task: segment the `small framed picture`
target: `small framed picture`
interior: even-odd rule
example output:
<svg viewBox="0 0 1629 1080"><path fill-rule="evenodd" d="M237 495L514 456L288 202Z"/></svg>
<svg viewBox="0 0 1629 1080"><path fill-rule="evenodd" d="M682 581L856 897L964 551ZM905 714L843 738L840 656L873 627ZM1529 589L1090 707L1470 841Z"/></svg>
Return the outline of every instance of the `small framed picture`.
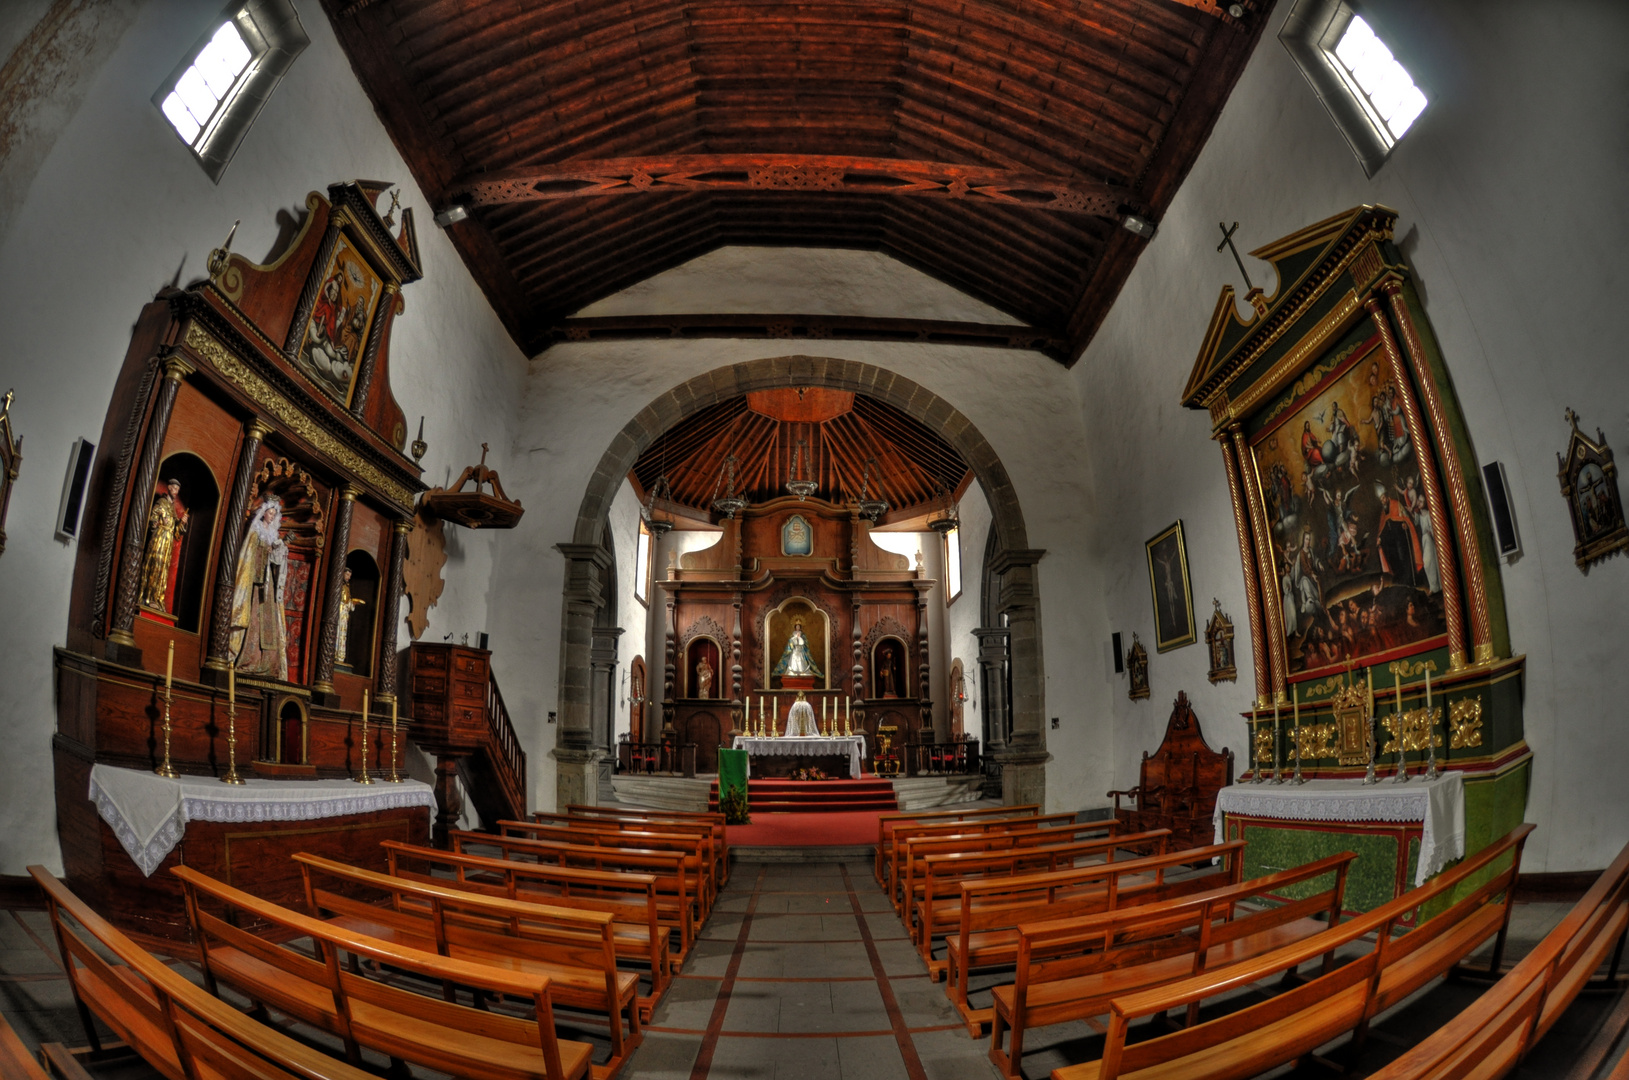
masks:
<svg viewBox="0 0 1629 1080"><path fill-rule="evenodd" d="M1182 524L1180 520L1147 542L1146 546L1155 618L1157 652L1163 652L1196 642L1196 634L1191 602L1191 593Z"/></svg>

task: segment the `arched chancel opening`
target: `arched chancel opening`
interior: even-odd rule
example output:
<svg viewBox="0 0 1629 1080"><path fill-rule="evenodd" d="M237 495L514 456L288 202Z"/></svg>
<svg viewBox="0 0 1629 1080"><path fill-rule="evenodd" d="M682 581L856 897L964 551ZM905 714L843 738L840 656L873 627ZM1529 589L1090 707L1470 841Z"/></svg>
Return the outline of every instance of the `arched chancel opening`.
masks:
<svg viewBox="0 0 1629 1080"><path fill-rule="evenodd" d="M855 361L824 357L784 356L751 361L714 370L680 384L647 405L612 438L585 490L571 542L559 546L567 558L563 601L559 715L556 801L561 806L593 799L595 762L590 665L595 611L603 602L606 561L602 547L606 515L616 492L641 452L673 424L707 407L752 391L791 387L825 387L853 391L891 404L940 432L969 463L991 506L993 533L1000 537L1001 553L994 564L1001 581L1002 609L1011 633L1012 733L1004 756L1003 799L1008 803L1045 802L1044 686L1036 566L1044 552L1032 549L1012 481L991 445L968 417L927 388L884 368Z"/></svg>

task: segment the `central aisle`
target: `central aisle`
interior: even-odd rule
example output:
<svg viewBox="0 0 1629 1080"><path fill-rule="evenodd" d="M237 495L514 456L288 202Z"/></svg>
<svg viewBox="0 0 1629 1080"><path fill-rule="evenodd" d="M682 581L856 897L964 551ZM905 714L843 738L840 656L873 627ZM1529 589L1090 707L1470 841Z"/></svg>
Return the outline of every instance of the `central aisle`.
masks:
<svg viewBox="0 0 1629 1080"><path fill-rule="evenodd" d="M940 987L932 983L871 873L870 861L812 864L737 864L690 958L647 1027L645 1040L623 1072L640 1080L764 1080L796 1078L800 1080L988 1080L995 1073L985 1056L986 1044L969 1039Z"/></svg>

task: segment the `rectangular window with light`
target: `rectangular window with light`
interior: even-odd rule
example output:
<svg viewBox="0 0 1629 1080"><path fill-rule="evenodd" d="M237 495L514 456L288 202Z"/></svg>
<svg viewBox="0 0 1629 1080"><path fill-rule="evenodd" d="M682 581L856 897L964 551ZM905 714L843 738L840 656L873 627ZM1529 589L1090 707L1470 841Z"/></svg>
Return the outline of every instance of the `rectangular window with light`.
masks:
<svg viewBox="0 0 1629 1080"><path fill-rule="evenodd" d="M962 593L962 564L959 527L948 530L945 534L945 570L947 597L947 603L954 602Z"/></svg>
<svg viewBox="0 0 1629 1080"><path fill-rule="evenodd" d="M652 535L645 524L640 522L635 561L635 598L642 603L648 603L648 593L652 561Z"/></svg>

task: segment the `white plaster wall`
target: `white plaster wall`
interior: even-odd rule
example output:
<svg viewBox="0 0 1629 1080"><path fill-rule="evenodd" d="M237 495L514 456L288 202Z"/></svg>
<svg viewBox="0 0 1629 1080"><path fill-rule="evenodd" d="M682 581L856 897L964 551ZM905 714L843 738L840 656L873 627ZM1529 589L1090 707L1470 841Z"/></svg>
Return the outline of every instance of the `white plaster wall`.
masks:
<svg viewBox="0 0 1629 1080"><path fill-rule="evenodd" d="M1200 157L1074 376L1083 404L1092 481L1113 516L1079 518L1092 531L1091 554L1108 584L1103 599L1112 628L1151 634L1152 620L1142 542L1178 517L1186 521L1196 613L1202 620L1216 595L1237 621L1239 669L1248 674L1250 653L1241 572L1219 450L1208 440L1208 418L1176 404L1222 283L1241 288L1231 258L1216 252L1218 220L1242 222L1238 239L1251 248L1362 202L1397 208L1400 245L1416 270L1480 459L1505 462L1525 554L1503 572L1514 652L1527 654L1526 733L1536 759L1527 819L1538 823L1523 869L1561 871L1603 867L1627 839L1629 734L1621 715L1629 684L1622 613L1629 596L1629 560L1613 559L1583 576L1573 564L1571 535L1555 476L1555 453L1567 445L1563 410L1572 405L1617 448L1628 444L1629 375L1618 317L1629 276L1622 255L1629 232L1622 179L1629 167L1624 88L1629 72L1629 7L1578 0L1526 6L1369 0L1363 10L1433 102L1372 181L1367 179L1275 36L1287 4L1276 15ZM1151 701L1127 702L1123 679L1112 682L1117 787L1135 782L1137 751L1156 745L1176 690L1188 691L1211 743L1242 750L1251 679L1211 688L1203 643L1150 659ZM1111 684L1107 664L1094 656L1093 682ZM1273 285L1267 265L1251 260L1251 276Z"/></svg>
<svg viewBox="0 0 1629 1080"><path fill-rule="evenodd" d="M243 220L234 248L258 258L267 254L277 233L276 216L300 210L307 191L356 177L409 181L408 171L372 111L315 0L295 0L312 43L264 109L219 185L212 184L148 99L220 10L219 0L156 0L143 7L84 92L83 102L63 126L0 245L0 295L7 297L6 334L0 344L0 387L15 387L14 423L24 437L24 460L8 518L8 547L0 561L0 654L8 659L7 677L0 681L0 743L7 747L8 775L36 778L0 793L0 873L17 874L33 861L60 868L51 795L50 737L55 728L50 649L64 642L74 551L51 536L71 443L78 435L97 440L137 313L164 284L199 278L208 251L223 240L234 219ZM417 211L426 279L405 289L406 311L393 330L391 383L412 424L427 414L425 479L440 484L479 458L482 439L495 447L488 464L509 475L512 422L526 364L430 215L423 196L408 182L401 201ZM488 601L504 584L493 576L492 552L509 544L510 536L448 527L447 584L425 639L488 629ZM500 648L493 663L506 689L522 654ZM539 731L523 727L521 735L534 748Z"/></svg>
<svg viewBox="0 0 1629 1080"><path fill-rule="evenodd" d="M981 626L983 601L982 592L984 556L991 519L989 505L980 486L973 482L959 504L960 540L962 559L962 592L948 607L948 649L951 662L958 658L962 660L968 698L963 704L963 730L979 738L982 746L985 742L982 725L982 689L978 662L979 644L972 631Z"/></svg>
<svg viewBox="0 0 1629 1080"><path fill-rule="evenodd" d="M874 364L914 379L964 412L988 439L1010 473L1025 515L1031 546L1049 550L1040 567L1049 716L1066 709L1071 720L1047 735L1058 761L1049 776L1048 799L1052 807L1072 809L1099 804L1113 774L1097 731L1107 688L1088 676L1080 658L1107 636L1098 610L1102 588L1096 568L1086 562L1086 535L1079 525L1095 512L1088 470L1061 466L1082 454L1085 434L1072 375L1039 353L922 345L832 341L800 344L798 350ZM557 709L563 559L553 546L570 539L578 506L594 469L615 433L649 402L683 381L722 366L793 351L754 341L577 342L556 346L532 361L515 456L522 467L504 479L508 490L543 513L530 514L500 551L497 573L507 597L496 617L505 639L527 657L521 677L504 682L506 698L517 711ZM762 282L804 263L807 252L753 248L739 265L740 281ZM821 301L800 289L754 298L766 310L805 311ZM533 768L535 805L553 803L553 769ZM660 686L660 661L652 661L652 686ZM731 302L725 291L714 299L722 309ZM983 552L981 546L968 562L975 571Z"/></svg>

